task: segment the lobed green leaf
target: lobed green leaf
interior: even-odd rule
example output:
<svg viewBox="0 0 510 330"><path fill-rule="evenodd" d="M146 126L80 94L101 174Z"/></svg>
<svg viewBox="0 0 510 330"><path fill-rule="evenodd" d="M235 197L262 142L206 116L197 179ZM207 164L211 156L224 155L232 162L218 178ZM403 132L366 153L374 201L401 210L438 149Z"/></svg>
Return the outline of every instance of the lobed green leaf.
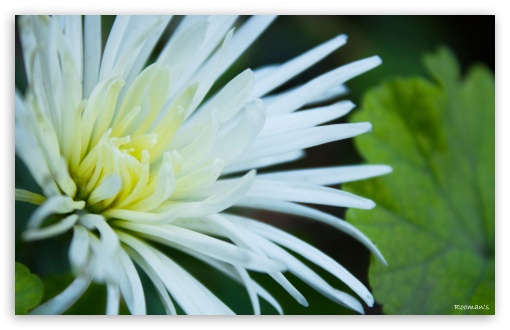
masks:
<svg viewBox="0 0 510 330"><path fill-rule="evenodd" d="M15 265L15 312L17 315L28 314L28 312L39 304L43 296L44 287L43 283L39 277L31 273L27 267L20 263L16 262Z"/></svg>
<svg viewBox="0 0 510 330"><path fill-rule="evenodd" d="M494 75L482 66L473 66L462 80L458 62L449 50L441 49L436 53L425 57L426 66L434 81L419 77L394 79L368 92L364 98L362 110L352 117L352 122L369 121L373 123L373 132L356 138L355 143L362 156L371 163L388 164L393 167L393 173L382 178L346 184L343 189L373 199L378 205L373 211L349 209L347 219L371 238L378 246L388 262L388 268L373 259L371 263L369 278L376 300L383 305L383 311L388 314L495 314L494 298L495 190L495 96Z"/></svg>

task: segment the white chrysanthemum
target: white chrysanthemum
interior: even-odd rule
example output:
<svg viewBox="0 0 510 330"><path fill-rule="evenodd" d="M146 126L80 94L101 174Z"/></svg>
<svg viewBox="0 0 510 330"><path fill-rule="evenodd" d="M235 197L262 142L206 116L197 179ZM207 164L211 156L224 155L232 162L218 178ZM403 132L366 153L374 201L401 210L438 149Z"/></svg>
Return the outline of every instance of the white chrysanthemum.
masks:
<svg viewBox="0 0 510 330"><path fill-rule="evenodd" d="M372 295L364 285L335 261L308 244L276 228L231 212L232 206L281 212L324 222L357 238L384 262L376 247L361 233L343 220L298 203L307 203L367 209L374 207L374 202L327 186L383 174L392 170L386 166L351 166L256 174L257 169L300 159L304 154L303 149L361 134L372 129L369 123L343 124L317 126L347 114L354 106L348 100L316 108L312 104L340 96L345 81L380 64L379 57L372 57L335 69L291 90L274 95L268 94L345 43L346 37L341 35L284 64L265 67L254 72L248 69L238 75L212 97L205 98L214 82L269 25L274 17L252 17L233 33L236 16L185 17L154 63L144 67L156 43L170 21L170 17L121 16L116 19L102 53L100 17L53 17L31 16L18 19L29 87L24 96L16 93L16 151L42 189L44 195L17 189L15 199L40 205L30 218L23 236L26 240L44 239L69 231L73 233L68 258L77 278L62 293L38 307L32 313L63 313L82 295L92 281L107 285L107 314L118 314L119 300L123 298L132 314L144 314L146 310L143 289L135 264L146 273L154 285L167 312L175 315L175 302L188 314L233 314L232 310L184 269L155 247L154 242L180 250L214 267L246 288L256 314L260 313L259 296L283 313L276 299L250 278L249 271L267 273L303 306L307 301L285 277L284 272L289 271L331 300L361 313L364 307L357 299L332 287L307 266L286 250L291 250L328 271L346 284L370 307L373 303ZM56 223L44 224L51 214L59 219Z"/></svg>

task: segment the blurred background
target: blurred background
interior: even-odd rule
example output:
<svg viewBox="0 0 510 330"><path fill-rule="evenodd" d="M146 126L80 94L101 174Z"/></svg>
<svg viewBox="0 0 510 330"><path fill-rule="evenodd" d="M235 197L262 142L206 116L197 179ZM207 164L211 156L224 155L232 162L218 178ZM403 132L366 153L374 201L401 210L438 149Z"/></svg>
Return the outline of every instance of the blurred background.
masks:
<svg viewBox="0 0 510 330"><path fill-rule="evenodd" d="M350 93L345 97L361 107L362 96L367 90L385 80L399 76L426 75L421 61L424 54L436 50L438 46L445 45L454 51L464 69L479 61L495 71L495 16L280 16L270 27L222 77L214 89L218 88L246 68L255 69L260 66L284 62L340 34L347 34L349 38L347 44L310 69L277 90L284 90L347 63L377 54L384 60L382 65L346 83ZM366 249L353 239L324 225L305 219L268 212L256 212L248 215L284 229L305 240L332 257L368 286L367 278L370 256ZM41 242L22 243L19 238L27 219L34 209L30 204L16 202L16 234L15 259L24 264L45 280L46 288L45 297L50 297L64 288L72 280L66 255L71 234ZM167 253L192 273L238 313L251 315L252 311L245 289L210 268L187 256L167 249ZM252 274L255 279L278 299L286 314L350 314L350 311L328 300L290 274L288 278L303 294L311 305L307 308L302 307L269 278L258 274ZM354 148L350 139L308 149L306 158L293 164L271 168L271 170L339 165L356 164L364 162ZM104 314L105 289L98 286L93 288L67 313ZM40 192L22 163L16 158L15 187ZM16 27L15 85L19 90L24 91L26 87L22 56ZM149 283L146 290L149 312L157 314L164 312L155 292ZM336 288L349 291L342 283L317 268L309 265ZM342 218L346 210L336 208L316 207ZM115 17L104 17L102 22L106 37ZM365 307L366 314L381 314L381 307L377 304L372 308ZM267 303L262 302L263 313L271 314L277 313ZM178 17L170 23L167 37L178 22ZM348 120L344 118L337 122Z"/></svg>

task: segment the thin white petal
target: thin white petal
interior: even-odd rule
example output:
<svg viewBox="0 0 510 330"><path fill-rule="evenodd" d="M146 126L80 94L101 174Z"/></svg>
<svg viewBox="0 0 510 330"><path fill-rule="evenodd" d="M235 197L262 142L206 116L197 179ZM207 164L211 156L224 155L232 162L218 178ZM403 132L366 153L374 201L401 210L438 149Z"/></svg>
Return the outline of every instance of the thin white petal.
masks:
<svg viewBox="0 0 510 330"><path fill-rule="evenodd" d="M264 259L269 260L263 251L255 244L247 236L242 227L236 227L221 215L212 215L204 222L199 219L189 219L185 222L177 222L182 226L210 234L230 239L238 246L252 250ZM297 301L304 306L308 306L308 303L304 297L285 277L281 272L269 272L268 274L278 283Z"/></svg>
<svg viewBox="0 0 510 330"><path fill-rule="evenodd" d="M50 314L48 315L62 314L74 304L83 294L89 286L91 282L91 278L86 272L77 276L75 280L63 291L59 294L48 301L40 305L29 313L33 315Z"/></svg>
<svg viewBox="0 0 510 330"><path fill-rule="evenodd" d="M166 64L170 64L170 61L174 61L178 62L170 65L175 68L179 68L179 63L186 63L192 60L204 40L209 23L206 19L198 19L184 26L182 26L172 35L172 39L165 46L159 55L157 62Z"/></svg>
<svg viewBox="0 0 510 330"><path fill-rule="evenodd" d="M316 63L347 42L347 35L340 35L325 43L301 55L296 58L281 65L275 70L258 81L253 92L255 96L259 97L264 95L273 90Z"/></svg>
<svg viewBox="0 0 510 330"><path fill-rule="evenodd" d="M33 69L33 81L29 82L32 86L37 94L38 101L46 103L43 110L50 118L53 130L59 141L61 137L61 117L62 109L61 105L62 95L62 75L60 71L60 66L58 62L58 53L57 42L60 32L58 26L57 18L50 19L48 23L47 17L39 16L30 16L31 23L37 39L38 39L38 46L36 52L36 63Z"/></svg>
<svg viewBox="0 0 510 330"><path fill-rule="evenodd" d="M200 58L196 59L197 63L202 64L206 58L210 56L215 47L217 47L220 42L231 28L238 16L234 15L213 15L206 18L209 20L209 29L208 29L205 41L201 49L199 54Z"/></svg>
<svg viewBox="0 0 510 330"><path fill-rule="evenodd" d="M243 284L247 290L251 302L254 309L254 315L260 315L260 306L257 293L261 289L251 279L247 271L243 268L238 266L234 266L235 272L237 272L237 276L230 275ZM213 259L202 254L191 251L190 250L190 254L202 260L207 259L213 262L217 265L217 262Z"/></svg>
<svg viewBox="0 0 510 330"><path fill-rule="evenodd" d="M127 282L125 286L121 285L120 288L123 296L125 300L127 306L132 315L145 315L146 311L145 298L142 285L137 271L133 263L127 254L123 249L117 249L118 253L119 259L126 275Z"/></svg>
<svg viewBox="0 0 510 330"><path fill-rule="evenodd" d="M292 284L282 273L278 273L272 278L279 284L300 304L305 307L309 307L309 304L305 297L302 295L300 291L295 288ZM268 255L275 256L268 253Z"/></svg>
<svg viewBox="0 0 510 330"><path fill-rule="evenodd" d="M348 64L315 78L302 86L290 92L279 98L268 106L268 112L282 113L286 113L294 111L298 109L314 98L320 95L331 88L341 84L352 78L361 74L381 64L381 59L377 56L376 56L365 59Z"/></svg>
<svg viewBox="0 0 510 330"><path fill-rule="evenodd" d="M262 157L257 159L244 162L237 162L227 165L223 171L223 175L229 174L255 169L263 168L279 164L282 164L294 161L302 158L306 155L302 150L298 150L285 153L281 154L272 156Z"/></svg>
<svg viewBox="0 0 510 330"><path fill-rule="evenodd" d="M187 314L195 315L200 313L200 312L194 301L195 297L189 295L189 289L184 286L180 279L179 274L170 273L168 270L168 263L163 263L155 254L154 249L149 246L130 236L120 232L119 237L127 246L126 249L132 259L140 265L144 264L151 268L156 275L162 282L175 300Z"/></svg>
<svg viewBox="0 0 510 330"><path fill-rule="evenodd" d="M119 247L119 242L117 237L115 233L106 220L103 216L96 214L87 214L80 217L80 222L83 226L92 231L96 229L99 231L101 237L102 247L103 252L104 250L104 255L110 254L114 254Z"/></svg>
<svg viewBox="0 0 510 330"><path fill-rule="evenodd" d="M170 266L169 270L173 274L178 274L184 282L184 286L190 295L196 297L202 315L234 315L234 312L219 299L209 290L197 280L165 255L155 249L156 256L163 262Z"/></svg>
<svg viewBox="0 0 510 330"><path fill-rule="evenodd" d="M238 16L234 15L213 15L206 17L209 22L209 26L206 37L198 55L200 56L195 59L196 65L199 64L200 65L204 63L206 59L210 56L212 52L218 45L230 29L236 20Z"/></svg>
<svg viewBox="0 0 510 330"><path fill-rule="evenodd" d="M27 16L20 16L18 22L19 31L23 54L23 58L25 66L25 70L27 77L27 81L32 81L33 61L34 57L37 47L37 41L34 32L30 23L30 18Z"/></svg>
<svg viewBox="0 0 510 330"><path fill-rule="evenodd" d="M209 24L208 20L199 20L178 33L170 43L162 51L157 61L159 63L169 65L173 74L177 77L181 75L183 71L187 69L188 64L192 60L204 41Z"/></svg>
<svg viewBox="0 0 510 330"><path fill-rule="evenodd" d="M27 127L17 121L15 129L15 145L16 155L19 156L27 167L30 173L39 186L42 188L44 195L49 196L60 194L60 192L52 176L49 168L45 160L40 148L37 144L36 140L31 131L27 129Z"/></svg>
<svg viewBox="0 0 510 330"><path fill-rule="evenodd" d="M150 35L146 38L142 47L138 55L133 64L129 74L127 76L126 81L126 85L129 87L136 77L142 70L154 48L157 42L165 30L165 29L171 20L173 16L163 16L161 21L157 25L157 26Z"/></svg>
<svg viewBox="0 0 510 330"><path fill-rule="evenodd" d="M83 209L85 205L85 201L80 201L74 202L70 197L61 195L56 195L49 198L39 207L35 211L31 216L28 221L27 228L30 229L39 227L42 223L49 215L56 214L63 214L71 212L75 210Z"/></svg>
<svg viewBox="0 0 510 330"><path fill-rule="evenodd" d="M172 83L172 88L167 95L167 104L171 103L190 86L197 82L200 84L207 84L202 79L198 79L190 81L189 77L194 73L197 66L201 64L194 61L195 58L200 51L201 47L205 40L209 25L209 20L201 19L196 21L175 33L171 40L167 44L160 54L156 62L157 63L169 66L172 77L176 77ZM196 105L194 105L190 110L190 114ZM208 90L210 86L202 86ZM201 90L200 94L204 93Z"/></svg>
<svg viewBox="0 0 510 330"><path fill-rule="evenodd" d="M122 180L119 174L113 173L106 178L102 180L100 184L93 191L90 196L88 200L89 205L92 205L107 199L115 197L118 194L122 187Z"/></svg>
<svg viewBox="0 0 510 330"><path fill-rule="evenodd" d="M230 30L225 37L223 42L219 49L214 54L196 73L191 79L192 82L198 82L198 89L196 93L195 98L186 113L186 117L190 116L200 103L201 103L213 84L222 72L221 70L225 65L225 59L230 46L231 38L232 40L233 30Z"/></svg>
<svg viewBox="0 0 510 330"><path fill-rule="evenodd" d="M254 311L254 315L260 315L260 303L258 299L258 296L256 292L256 289L247 271L243 268L236 266L235 268L239 274L245 287L247 291Z"/></svg>
<svg viewBox="0 0 510 330"><path fill-rule="evenodd" d="M124 82L119 77L115 77L107 80L100 81L97 86L93 89L83 113L81 123L81 147L82 159L86 156L85 152L97 145L100 139L105 139L109 136L105 136L106 132L111 132L110 127L111 120L114 114L114 111L120 89L124 86Z"/></svg>
<svg viewBox="0 0 510 330"><path fill-rule="evenodd" d="M161 226L147 225L122 221L117 221L117 226L132 230L149 237L157 242L184 250L193 250L225 262L258 271L269 272L284 270L284 265L260 256L250 251L242 249L232 244L186 229L170 225L159 225Z"/></svg>
<svg viewBox="0 0 510 330"><path fill-rule="evenodd" d="M161 66L157 64L152 64L139 74L129 88L122 91L125 95L122 102L113 124L115 134L126 134L139 135L146 134L149 128L161 112L170 89L171 69L167 66ZM136 120L131 120L130 124L126 123L129 119L134 108L133 105L140 106L140 112L136 116ZM119 130L116 126L121 124L126 122L124 130Z"/></svg>
<svg viewBox="0 0 510 330"><path fill-rule="evenodd" d="M227 163L234 159L251 145L260 133L265 122L266 115L264 103L258 99L255 100L246 104L244 108L240 111L236 117L232 118L232 123L227 122L228 128L219 132L219 135L216 139L211 151L212 155L221 159Z"/></svg>
<svg viewBox="0 0 510 330"><path fill-rule="evenodd" d="M168 290L187 314L195 315L198 314L232 314L233 312L207 289L183 269L169 258L155 249L135 238L127 234L119 233L120 239L142 257L158 275L165 285Z"/></svg>
<svg viewBox="0 0 510 330"><path fill-rule="evenodd" d="M120 291L118 286L115 282L115 284L107 283L107 292L106 311L105 315L118 315L119 311L120 299Z"/></svg>
<svg viewBox="0 0 510 330"><path fill-rule="evenodd" d="M253 161L263 157L272 156L307 148L351 137L370 131L372 127L370 123L356 123L354 124L340 124L316 127L302 129L265 137L258 139L242 154L237 158L235 163Z"/></svg>
<svg viewBox="0 0 510 330"><path fill-rule="evenodd" d="M83 96L88 99L94 87L97 83L99 74L99 69L101 58L101 17L94 15L86 15L84 21L84 52L83 75Z"/></svg>
<svg viewBox="0 0 510 330"><path fill-rule="evenodd" d="M252 233L251 236L254 241L269 255L275 258L280 258L286 262L289 266L289 270L296 276L301 279L320 293L335 302L358 312L364 314L363 306L353 297L332 287L325 281L308 267L303 263L279 246L260 236Z"/></svg>
<svg viewBox="0 0 510 330"><path fill-rule="evenodd" d="M175 192L172 194L172 198L178 199L181 197L186 197L190 193L194 191L202 189L207 187L216 181L219 177L221 175L224 164L223 160L216 158L213 162L203 167L186 174L177 180Z"/></svg>
<svg viewBox="0 0 510 330"><path fill-rule="evenodd" d="M126 78L139 54L142 47L145 41L153 32L158 30L159 26L162 21L166 21L166 17L162 16L117 16L106 45L100 70L99 81L112 75L118 75Z"/></svg>
<svg viewBox="0 0 510 330"><path fill-rule="evenodd" d="M337 189L296 182L261 180L256 179L246 196L288 201L328 205L342 207L350 207L364 209L372 209L376 204L372 201Z"/></svg>
<svg viewBox="0 0 510 330"><path fill-rule="evenodd" d="M232 40L230 49L227 56L224 66L220 74L225 70L229 68L232 63L240 57L243 52L258 38L273 21L277 16L265 15L260 16L253 16L239 28Z"/></svg>
<svg viewBox="0 0 510 330"><path fill-rule="evenodd" d="M238 272L230 265L196 252L189 252L189 254L202 261L221 272L230 278L241 284L244 284ZM251 280L253 286L257 294L271 304L277 311L281 315L284 313L281 307L271 294L270 294L255 281Z"/></svg>
<svg viewBox="0 0 510 330"><path fill-rule="evenodd" d="M252 183L255 176L256 171L250 171L242 177L237 179L229 180L224 185L217 181L208 189L203 188L203 194L197 193L189 197L192 198L206 198L200 202L193 202L170 205L166 208L169 210L175 209L175 214L182 218L192 218L204 216L220 212L226 209L234 204L247 193ZM219 184L217 187L214 185Z"/></svg>
<svg viewBox="0 0 510 330"><path fill-rule="evenodd" d="M223 87L211 100L206 102L197 113L195 117L201 116L205 116L211 111L216 110L221 123L222 123L232 118L243 106L251 95L252 90L255 82L253 77L253 73L249 68L238 75Z"/></svg>
<svg viewBox="0 0 510 330"><path fill-rule="evenodd" d="M112 260L114 260L120 249L119 241L117 236L111 227L106 223L106 219L102 216L97 214L86 214L80 217L80 223L89 230L89 240L91 243L91 248L93 249L94 265L94 277L96 281L111 281L116 279L117 275L111 273L112 271ZM97 229L99 232L100 236L99 240L91 233ZM114 267L113 271L118 274L118 271Z"/></svg>
<svg viewBox="0 0 510 330"><path fill-rule="evenodd" d="M42 228L28 229L22 234L22 238L27 241L31 241L44 239L58 235L68 231L68 230L72 228L78 219L78 215L72 214L56 223Z"/></svg>
<svg viewBox="0 0 510 330"><path fill-rule="evenodd" d="M392 167L385 165L356 165L352 166L340 166L336 167L320 168L275 172L264 174L259 174L256 179L270 180L274 180L306 183L324 186L325 185L333 185L380 176L392 172Z"/></svg>
<svg viewBox="0 0 510 330"><path fill-rule="evenodd" d="M259 136L261 137L304 128L316 126L341 117L350 112L354 108L354 104L349 101L343 101L330 105L313 109L309 109L293 113L276 116L269 116L267 122Z"/></svg>
<svg viewBox="0 0 510 330"><path fill-rule="evenodd" d="M220 124L218 116L216 111L212 111L205 116L194 122L189 124L185 129L181 130L177 134L169 146L169 149L179 150L179 155L182 155L183 164L183 168L193 168L193 166L198 164L208 155L213 144Z"/></svg>
<svg viewBox="0 0 510 330"><path fill-rule="evenodd" d="M326 91L308 100L306 104L303 106L311 106L322 103L331 101L345 95L349 92L348 88L344 85L339 85L333 87Z"/></svg>
<svg viewBox="0 0 510 330"><path fill-rule="evenodd" d="M130 20L130 16L118 15L115 20L107 40L101 62L99 76L99 80L102 80L110 74L112 69L114 65L115 58L120 44L126 29Z"/></svg>
<svg viewBox="0 0 510 330"><path fill-rule="evenodd" d="M68 254L69 256L69 261L73 270L73 271L77 272L85 267L89 253L89 238L87 230L81 225L74 226L73 235Z"/></svg>
<svg viewBox="0 0 510 330"><path fill-rule="evenodd" d="M368 248L384 265L388 265L381 253L373 243L359 230L349 223L331 215L309 207L302 205L289 202L259 198L245 197L236 206L246 207L273 211L291 214L317 220L326 224L330 225L355 238Z"/></svg>
<svg viewBox="0 0 510 330"><path fill-rule="evenodd" d="M228 216L232 221L240 223L247 229L295 252L321 267L332 274L345 283L365 301L368 305L373 306L374 300L368 289L355 277L351 274L343 267L331 258L323 253L319 250L305 242L283 231L263 223L249 219L235 216Z"/></svg>
<svg viewBox="0 0 510 330"><path fill-rule="evenodd" d="M82 20L81 16L77 15L65 15L65 37L69 47L79 77L81 82L83 75L83 41L82 24Z"/></svg>
<svg viewBox="0 0 510 330"><path fill-rule="evenodd" d="M220 214L216 214L210 216L206 218L206 221L211 222L216 228L216 233L224 237L227 237L239 247L251 250L258 254L262 257L267 258L258 247L249 240L243 232L243 229L235 225L227 218Z"/></svg>
<svg viewBox="0 0 510 330"><path fill-rule="evenodd" d="M75 150L80 144L76 142L79 137L79 122L86 103L82 98L82 94L81 77L78 77L78 73L72 62L72 60L68 54L64 54L62 57L61 64L63 67L63 78L65 82L63 89L64 96L62 104L64 109L67 109L62 114L62 140L60 141L62 154L69 164L73 154L79 155L79 151Z"/></svg>
<svg viewBox="0 0 510 330"><path fill-rule="evenodd" d="M66 194L73 197L76 191L76 186L69 174L64 160L61 155L59 145L59 138L50 119L53 113L48 115L39 108L40 104L30 108L25 107L20 95L16 93L16 101L15 105L16 117L16 151L25 162L33 174L35 178L42 181L40 184L44 189L48 189L50 194L53 194L54 183L57 183L60 189ZM51 173L49 177L47 171ZM32 96L29 101L34 97L38 96ZM42 168L37 169L38 165ZM55 181L52 184L50 180Z"/></svg>
<svg viewBox="0 0 510 330"><path fill-rule="evenodd" d="M183 28L192 24L192 20L208 19L209 25L205 37L199 50L192 59L192 60L186 67L186 69L175 83L175 89L178 91L191 84L190 79L204 63L227 33L238 16L227 16L215 15L207 17L201 17L193 15L191 20L188 15L184 18L182 23L174 34L175 35L180 35L181 25ZM172 38L169 42L173 42L174 36Z"/></svg>
<svg viewBox="0 0 510 330"><path fill-rule="evenodd" d="M250 171L241 178L234 180L230 180L220 186L211 185L210 189L204 189L203 194L198 193L189 198L196 198L199 202L173 202L169 204L165 204L150 212L139 212L121 209L109 209L102 212L106 217L122 219L140 223L170 223L178 218L193 218L205 216L223 211L234 204L245 195L249 188L255 175L255 171Z"/></svg>
<svg viewBox="0 0 510 330"><path fill-rule="evenodd" d="M228 52L218 51L211 56L201 67L195 77L199 77L204 75L203 73L214 69L214 78L218 77L234 63L237 59L258 37L271 23L277 16L253 16L238 29L230 42L232 30L227 35L225 39L228 40L229 47ZM207 90L208 90L211 84L206 84Z"/></svg>
<svg viewBox="0 0 510 330"><path fill-rule="evenodd" d="M175 176L172 165L172 158L170 153L166 153L164 157L163 162L159 171L150 184L155 186L155 187L152 193L146 197L127 207L128 208L134 210L143 212L152 210L159 206L163 202L171 195L175 188Z"/></svg>
<svg viewBox="0 0 510 330"><path fill-rule="evenodd" d="M270 65L265 65L257 68L253 70L254 74L254 77L256 81L260 81L260 80L265 78L270 75L276 70L280 67L280 64L268 64Z"/></svg>
<svg viewBox="0 0 510 330"><path fill-rule="evenodd" d="M76 185L69 172L67 163L64 158L59 158L55 164L53 171L53 175L60 188L67 196L74 197L76 193L77 189Z"/></svg>
<svg viewBox="0 0 510 330"><path fill-rule="evenodd" d="M147 261L142 258L136 253L130 253L130 255L133 259L142 269L147 275L154 285L167 314L170 315L177 315L177 312L173 303L169 295L167 290L158 275L153 269ZM130 251L128 249L128 254Z"/></svg>
<svg viewBox="0 0 510 330"><path fill-rule="evenodd" d="M200 20L204 20L208 18L208 16L206 15L185 15L187 16L183 16L175 30L170 37L169 42L172 42L180 33L191 25ZM164 46L168 48L168 45Z"/></svg>

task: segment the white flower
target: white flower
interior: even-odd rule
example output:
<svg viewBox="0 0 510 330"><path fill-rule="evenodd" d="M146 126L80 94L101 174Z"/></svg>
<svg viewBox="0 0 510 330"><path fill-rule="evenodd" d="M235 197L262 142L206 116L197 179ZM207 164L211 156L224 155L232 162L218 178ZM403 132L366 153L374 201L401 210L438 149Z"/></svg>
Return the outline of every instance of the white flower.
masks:
<svg viewBox="0 0 510 330"><path fill-rule="evenodd" d="M358 61L333 70L289 91L273 95L269 93L344 44L347 37L341 35L284 64L243 71L212 97L205 97L216 80L270 24L274 17L252 17L233 33L236 16L185 17L154 63L144 67L157 41L168 24L170 17L120 16L116 19L102 54L100 18L71 16L59 17L29 16L18 19L29 87L24 96L16 92L16 152L41 188L45 196L17 189L16 199L40 205L29 220L23 236L26 240L44 239L69 231L74 234L69 248L69 261L77 278L63 292L35 309L32 313L63 314L82 294L93 280L107 286L107 314L117 314L121 297L132 314L144 314L146 310L143 289L135 264L145 272L153 283L167 312L175 315L175 302L188 314L233 314L232 310L185 270L151 243L156 242L182 251L214 267L246 288L256 314L260 313L259 297L269 302L279 313L283 312L276 299L250 278L249 271L267 273L303 306L307 301L285 277L284 272L289 271L331 300L361 313L364 307L357 299L334 288L286 250L291 250L328 271L346 284L370 307L373 303L372 295L364 285L335 261L308 244L274 227L236 214L230 207L271 210L324 222L357 238L384 262L376 247L361 233L343 220L298 203L306 203L369 209L375 204L371 201L327 186L383 174L392 170L386 166L355 166L311 169L257 174L257 169L296 160L304 156L304 149L371 131L370 123L342 124L318 126L348 113L354 106L348 100L316 108L312 104L339 97L343 92L342 83L380 64L378 56ZM44 224L49 215L57 215L57 223Z"/></svg>

